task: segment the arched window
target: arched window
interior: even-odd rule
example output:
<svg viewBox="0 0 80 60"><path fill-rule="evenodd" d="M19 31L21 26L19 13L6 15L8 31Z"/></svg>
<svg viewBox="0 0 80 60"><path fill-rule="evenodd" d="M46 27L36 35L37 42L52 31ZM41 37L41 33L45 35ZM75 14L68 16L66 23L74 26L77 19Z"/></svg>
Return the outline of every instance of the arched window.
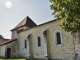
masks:
<svg viewBox="0 0 80 60"><path fill-rule="evenodd" d="M41 40L39 36L38 38L38 47L42 46L41 45Z"/></svg>
<svg viewBox="0 0 80 60"><path fill-rule="evenodd" d="M56 35L57 44L61 44L61 37L59 32L57 32Z"/></svg>
<svg viewBox="0 0 80 60"><path fill-rule="evenodd" d="M27 42L25 38L25 48L27 48Z"/></svg>

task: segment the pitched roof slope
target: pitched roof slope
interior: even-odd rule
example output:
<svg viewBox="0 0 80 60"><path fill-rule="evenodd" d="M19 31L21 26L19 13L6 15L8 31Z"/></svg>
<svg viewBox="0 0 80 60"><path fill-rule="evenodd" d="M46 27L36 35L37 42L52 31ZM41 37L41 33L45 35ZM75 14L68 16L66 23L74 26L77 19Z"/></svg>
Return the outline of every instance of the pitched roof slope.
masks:
<svg viewBox="0 0 80 60"><path fill-rule="evenodd" d="M38 25L35 23L28 17L28 16L24 18L16 27L11 30L11 31L23 26L33 27Z"/></svg>
<svg viewBox="0 0 80 60"><path fill-rule="evenodd" d="M0 45L8 42L12 40L8 39L0 38Z"/></svg>

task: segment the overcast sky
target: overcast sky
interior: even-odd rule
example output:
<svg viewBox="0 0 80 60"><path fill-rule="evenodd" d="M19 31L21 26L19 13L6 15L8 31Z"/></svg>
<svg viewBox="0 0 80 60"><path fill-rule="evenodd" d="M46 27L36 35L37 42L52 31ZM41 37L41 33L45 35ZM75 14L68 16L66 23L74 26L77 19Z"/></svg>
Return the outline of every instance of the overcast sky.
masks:
<svg viewBox="0 0 80 60"><path fill-rule="evenodd" d="M35 23L39 25L40 24L47 22L54 19L54 17L52 15L52 11L50 9L51 2L50 4L49 0L0 0L0 34L4 36L4 38L11 38L11 31L10 30L12 29L21 21L28 15ZM7 8L5 5L5 3L8 1L10 1L12 5L10 8Z"/></svg>

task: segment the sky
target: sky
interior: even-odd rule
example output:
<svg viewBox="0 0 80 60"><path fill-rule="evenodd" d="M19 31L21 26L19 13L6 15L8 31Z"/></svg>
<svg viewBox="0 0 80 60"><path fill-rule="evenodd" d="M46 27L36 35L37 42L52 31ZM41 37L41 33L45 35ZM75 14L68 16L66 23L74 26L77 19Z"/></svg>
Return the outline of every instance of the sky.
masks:
<svg viewBox="0 0 80 60"><path fill-rule="evenodd" d="M6 38L10 39L11 37L11 31L10 30L12 29L21 21L27 16L29 16L37 25L50 21L54 19L54 15L53 17L52 12L53 12L50 8L51 2L50 4L49 0L0 0L0 34L3 35L4 38ZM7 2L8 1L11 3L7 4Z"/></svg>

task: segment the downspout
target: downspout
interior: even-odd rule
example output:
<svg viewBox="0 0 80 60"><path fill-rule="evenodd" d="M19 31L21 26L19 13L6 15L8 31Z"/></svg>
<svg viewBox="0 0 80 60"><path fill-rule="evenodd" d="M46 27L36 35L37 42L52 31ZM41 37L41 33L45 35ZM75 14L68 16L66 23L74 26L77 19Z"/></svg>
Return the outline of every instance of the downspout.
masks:
<svg viewBox="0 0 80 60"><path fill-rule="evenodd" d="M74 37L75 36L75 34L72 34L73 35L74 54L75 54L75 60L76 60L76 51L75 51L75 43L74 40L76 40L76 37ZM74 39L75 38L75 39Z"/></svg>

